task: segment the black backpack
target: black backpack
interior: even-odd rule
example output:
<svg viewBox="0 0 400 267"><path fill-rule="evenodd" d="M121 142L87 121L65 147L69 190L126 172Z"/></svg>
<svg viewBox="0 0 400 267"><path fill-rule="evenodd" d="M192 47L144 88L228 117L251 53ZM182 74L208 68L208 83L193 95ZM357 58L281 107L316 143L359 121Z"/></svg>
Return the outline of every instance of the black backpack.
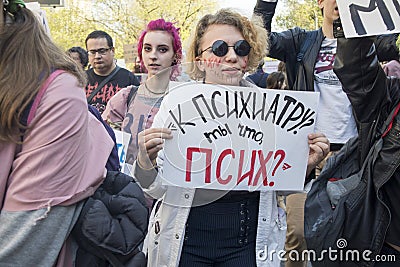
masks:
<svg viewBox="0 0 400 267"><path fill-rule="evenodd" d="M79 246L76 258L75 266L87 266L142 267L146 267L146 259L142 249L144 239L147 233L148 221L148 210L142 189L133 181L132 177L118 171L108 171L107 176L101 186L95 191L94 195L88 198L85 203L76 224L73 229L72 234Z"/></svg>
<svg viewBox="0 0 400 267"><path fill-rule="evenodd" d="M375 190L387 182L396 170L400 163L400 150L393 152L392 146L399 148L400 144L399 136L400 131L397 113L400 106L399 104L390 114L385 122L376 132L376 139L360 167L360 144L361 140L357 137L350 139L335 156L329 158L327 163L317 180L314 182L305 202L304 223L304 231L307 248L313 267L324 266L372 266L374 257L379 253L384 241L386 229L388 225L390 211ZM335 258L329 257L328 252L333 250ZM361 253L367 253L367 259Z"/></svg>

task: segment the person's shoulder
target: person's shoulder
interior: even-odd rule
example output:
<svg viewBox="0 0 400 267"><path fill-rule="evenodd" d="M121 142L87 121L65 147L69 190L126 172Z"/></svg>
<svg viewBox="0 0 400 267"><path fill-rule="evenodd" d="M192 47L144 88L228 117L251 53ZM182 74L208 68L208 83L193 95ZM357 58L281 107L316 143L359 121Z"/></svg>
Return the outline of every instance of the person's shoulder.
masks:
<svg viewBox="0 0 400 267"><path fill-rule="evenodd" d="M271 32L271 34L284 34L288 32L292 33L293 34L305 33L307 30L304 29L297 26L296 27L290 28L287 29L279 32L274 32L276 31Z"/></svg>
<svg viewBox="0 0 400 267"><path fill-rule="evenodd" d="M122 67L121 66L119 72L124 74L125 75L133 75L133 73L127 69Z"/></svg>
<svg viewBox="0 0 400 267"><path fill-rule="evenodd" d="M131 91L133 90L137 90L138 88L138 86L134 85L130 85L128 86L123 88L116 94L121 95L125 98L127 98Z"/></svg>
<svg viewBox="0 0 400 267"><path fill-rule="evenodd" d="M284 43L292 46L292 42L304 38L309 31L299 27L296 27L278 32L271 32L269 39L279 43Z"/></svg>
<svg viewBox="0 0 400 267"><path fill-rule="evenodd" d="M246 80L250 80L254 83L256 83L262 78L263 74L264 74L262 70L257 70L257 71L253 73L248 75L246 78Z"/></svg>
<svg viewBox="0 0 400 267"><path fill-rule="evenodd" d="M92 68L88 69L85 71L87 75L91 75L94 74L94 70L95 69Z"/></svg>
<svg viewBox="0 0 400 267"><path fill-rule="evenodd" d="M118 76L131 79L134 77L135 77L133 73L127 69L126 69L122 67L120 67L120 69L118 73Z"/></svg>
<svg viewBox="0 0 400 267"><path fill-rule="evenodd" d="M87 79L89 84L91 84L95 82L96 80L96 75L93 68L91 68L85 71L86 73Z"/></svg>
<svg viewBox="0 0 400 267"><path fill-rule="evenodd" d="M128 100L130 94L132 90L137 90L137 86L133 85L129 85L129 86L123 88L118 91L114 96L110 98L109 102L112 107L113 105L113 108L118 107L125 107Z"/></svg>
<svg viewBox="0 0 400 267"><path fill-rule="evenodd" d="M77 77L72 74L68 72L64 72L62 73L56 77L54 79L49 85L47 90L45 91L52 95L52 98L57 98L57 96L60 100L62 99L71 97L72 98L79 97L77 98L82 98L83 95L84 97L84 92L83 88L79 83Z"/></svg>
<svg viewBox="0 0 400 267"><path fill-rule="evenodd" d="M124 68L121 68L120 72L121 72L123 76L128 78L130 82L129 81L129 85L133 85L131 84L138 86L140 83L138 79L133 72L128 70Z"/></svg>
<svg viewBox="0 0 400 267"><path fill-rule="evenodd" d="M299 27L296 26L296 27L290 29L290 30L293 34L294 35L306 35L312 32L312 30L307 30L303 28Z"/></svg>
<svg viewBox="0 0 400 267"><path fill-rule="evenodd" d="M72 73L64 72L56 77L53 81L50 82L42 98L38 107L36 117L44 116L43 114L62 120L66 125L73 121L70 117L81 116L87 111L87 103L83 86L80 85L78 80Z"/></svg>

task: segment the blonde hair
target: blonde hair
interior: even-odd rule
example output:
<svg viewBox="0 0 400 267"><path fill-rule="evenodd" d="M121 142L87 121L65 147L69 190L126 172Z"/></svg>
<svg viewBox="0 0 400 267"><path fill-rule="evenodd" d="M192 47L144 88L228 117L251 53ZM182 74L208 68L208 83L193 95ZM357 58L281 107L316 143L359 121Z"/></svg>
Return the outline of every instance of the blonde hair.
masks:
<svg viewBox="0 0 400 267"><path fill-rule="evenodd" d="M197 25L188 50L187 57L187 61L193 63L190 64L188 72L192 79L198 80L204 77L204 72L199 69L196 64L193 64L197 59L201 52L201 41L209 26L216 24L220 24L231 25L237 28L241 33L246 41L248 41L251 47L247 69L244 71L251 71L255 69L263 58L268 52L267 32L263 25L262 18L254 15L251 21L246 17L230 9L220 9L216 14L208 14L201 18Z"/></svg>
<svg viewBox="0 0 400 267"><path fill-rule="evenodd" d="M18 135L22 135L20 130L27 128L19 122L23 112L36 95L40 88L51 72L57 69L65 70L75 76L78 80L80 86L85 86L86 82L85 74L67 54L56 46L47 34L37 18L31 11L25 8L20 8L13 16L10 22L5 23L3 9L1 13L3 18L0 22L0 113L0 141L18 142Z"/></svg>

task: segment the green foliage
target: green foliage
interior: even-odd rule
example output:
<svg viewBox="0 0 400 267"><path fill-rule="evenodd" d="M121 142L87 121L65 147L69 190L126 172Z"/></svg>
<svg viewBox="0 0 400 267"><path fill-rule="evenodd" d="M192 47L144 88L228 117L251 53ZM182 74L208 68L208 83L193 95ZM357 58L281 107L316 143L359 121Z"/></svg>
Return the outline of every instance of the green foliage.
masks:
<svg viewBox="0 0 400 267"><path fill-rule="evenodd" d="M397 40L396 44L400 51L400 35ZM399 59L400 59L400 58L399 57Z"/></svg>
<svg viewBox="0 0 400 267"><path fill-rule="evenodd" d="M285 11L275 17L278 28L283 29L287 29L292 28L297 26L305 29L312 30L321 27L322 23L322 16L321 11L318 6L316 0L306 0L302 1L294 0L283 0L285 7Z"/></svg>
<svg viewBox="0 0 400 267"><path fill-rule="evenodd" d="M166 0L162 1L156 0L103 0L89 1L65 0L65 7L59 8L45 8L52 36L55 42L65 50L73 46L80 46L85 47L84 41L89 33L94 30L103 30L109 33L113 37L115 44L117 58L122 58L123 52L123 44L128 44L135 43L141 32L147 23L151 20L161 18L174 22L181 30L181 36L183 41L187 40L191 31L200 17L206 13L214 12L216 5L215 0Z"/></svg>
<svg viewBox="0 0 400 267"><path fill-rule="evenodd" d="M84 41L87 35L96 28L96 24L88 22L82 12L82 9L75 5L78 1L71 0L65 7L61 8L44 8L46 12L46 16L48 20L52 38L59 46L65 50L73 46L80 46L85 47Z"/></svg>
<svg viewBox="0 0 400 267"><path fill-rule="evenodd" d="M197 0L182 0L178 1L174 0L164 0L162 3L158 0L137 0L135 9L140 23L141 21L141 28L151 20L156 19L161 17L169 21L176 22L177 26L180 27L181 39L186 40L190 37L192 29L194 28L198 20L205 14L214 12L216 7L216 2L212 0L201 1Z"/></svg>

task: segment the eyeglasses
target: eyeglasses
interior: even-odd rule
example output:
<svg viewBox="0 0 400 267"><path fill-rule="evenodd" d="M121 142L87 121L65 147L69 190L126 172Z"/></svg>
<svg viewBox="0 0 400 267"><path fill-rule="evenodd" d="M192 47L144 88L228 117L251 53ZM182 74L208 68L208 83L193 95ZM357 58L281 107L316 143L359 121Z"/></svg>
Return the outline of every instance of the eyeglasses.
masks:
<svg viewBox="0 0 400 267"><path fill-rule="evenodd" d="M89 55L94 56L97 54L95 53L99 53L100 55L104 55L113 48L111 47L109 48L102 48L93 50L89 50L88 53Z"/></svg>
<svg viewBox="0 0 400 267"><path fill-rule="evenodd" d="M225 56L228 52L229 47L233 47L233 48L235 52L238 56L247 56L250 52L251 47L249 43L245 40L241 40L237 41L234 45L230 46L224 41L222 40L217 40L209 47L201 51L200 55L207 50L211 48L213 54L219 57L221 57Z"/></svg>

